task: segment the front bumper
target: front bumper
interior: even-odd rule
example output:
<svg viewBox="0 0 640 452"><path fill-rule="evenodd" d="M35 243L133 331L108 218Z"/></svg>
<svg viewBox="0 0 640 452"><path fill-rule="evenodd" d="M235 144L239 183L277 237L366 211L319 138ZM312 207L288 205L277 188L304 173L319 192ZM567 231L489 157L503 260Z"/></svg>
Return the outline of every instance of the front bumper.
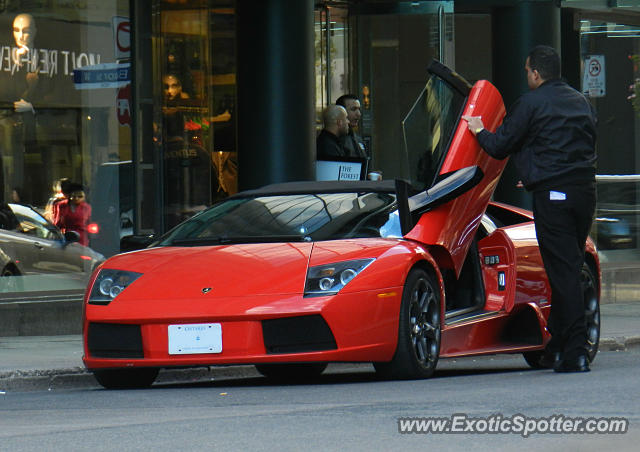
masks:
<svg viewBox="0 0 640 452"><path fill-rule="evenodd" d="M322 297L306 298L299 296L268 296L219 299L205 303L200 300L145 301L138 303L123 301L105 306L85 305L83 363L89 369L135 367L175 367L261 363L390 361L396 348L399 310L402 288L393 288ZM221 325L222 351L217 353L169 354L169 325L197 324L216 323Z"/></svg>

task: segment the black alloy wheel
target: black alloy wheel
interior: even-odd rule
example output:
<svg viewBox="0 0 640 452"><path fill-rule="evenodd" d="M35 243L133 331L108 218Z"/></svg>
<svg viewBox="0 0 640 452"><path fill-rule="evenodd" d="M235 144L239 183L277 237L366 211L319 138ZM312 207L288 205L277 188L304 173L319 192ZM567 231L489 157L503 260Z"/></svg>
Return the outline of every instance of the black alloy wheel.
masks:
<svg viewBox="0 0 640 452"><path fill-rule="evenodd" d="M138 368L134 369L117 369L95 370L92 371L98 383L107 389L138 389L147 388L151 386L155 380L159 372L159 368Z"/></svg>
<svg viewBox="0 0 640 452"><path fill-rule="evenodd" d="M399 379L416 379L427 378L433 375L439 358L441 339L441 302L438 287L432 276L422 269L414 269L409 274L404 287L400 311L397 348L392 361L387 363L374 363L375 370L384 377Z"/></svg>
<svg viewBox="0 0 640 452"><path fill-rule="evenodd" d="M582 268L580 277L585 311L585 319L587 334L587 357L590 363L594 360L598 350L600 335L600 315L598 291L598 284L593 270L589 265L585 263ZM553 362L545 360L544 349L539 351L527 352L523 353L526 362L533 368L540 369L553 367Z"/></svg>
<svg viewBox="0 0 640 452"><path fill-rule="evenodd" d="M591 267L584 263L581 274L581 283L585 308L585 320L587 332L587 357L589 362L593 362L598 351L600 335L600 318L598 282Z"/></svg>

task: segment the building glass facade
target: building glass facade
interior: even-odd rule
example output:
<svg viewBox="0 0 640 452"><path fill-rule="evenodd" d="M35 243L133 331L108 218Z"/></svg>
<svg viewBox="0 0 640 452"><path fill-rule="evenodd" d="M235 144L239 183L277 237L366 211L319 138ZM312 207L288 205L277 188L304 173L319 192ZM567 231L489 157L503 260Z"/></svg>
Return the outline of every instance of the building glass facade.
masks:
<svg viewBox="0 0 640 452"><path fill-rule="evenodd" d="M120 0L88 0L83 2L13 1L0 3L0 179L2 202L0 209L0 272L0 294L19 293L36 294L82 290L88 274L100 259L101 244L95 237L109 230L110 225L97 223L107 185L105 166L115 162L131 160L131 141L129 72L130 38L129 1ZM74 196L67 205L53 211L46 206L54 194L52 185L63 177L74 183ZM63 236L64 231L73 229L79 232L79 237ZM54 228L44 217L59 224L60 229Z"/></svg>
<svg viewBox="0 0 640 452"><path fill-rule="evenodd" d="M192 214L242 188L248 174L257 174L245 163L252 160L246 153L278 162L269 175L288 171L286 180L296 180L296 168L280 171L291 157L272 151L282 140L266 140L260 149L242 149L239 143L245 137L266 126L273 137L289 135L300 117L290 117L287 124L238 120L238 111L260 110L263 100L251 102L256 79L242 83L240 66L274 81L273 90L255 97L272 103L292 106L286 87L275 82L296 71L296 61L284 68L268 68L270 57L255 65L256 55L246 55L251 46L238 35L239 24L260 25L262 17L249 17L255 9L243 0L0 1L0 176L4 210L0 211L0 297L33 297L34 294L79 294L99 259L121 252L121 239L132 234L160 234ZM500 56L495 51L509 1L313 1L313 130L321 129L320 112L344 92L360 96L363 114L359 130L371 156L370 168L382 171L384 178L410 178L414 169L403 155L402 122L424 85L426 68L431 57L445 62L470 80L499 80ZM564 42L576 42L563 56L564 71L577 74L569 80L576 88L584 90L599 113L598 203L594 234L603 262L604 295L615 302L636 297L640 262L640 2L562 1L562 29L558 32ZM82 185L86 202L92 207L87 223L88 247L52 228L45 218L53 183L63 177ZM253 39L265 40L277 34L278 17L268 17L274 27ZM509 77L519 93L524 82L521 71ZM264 0L286 16L290 9L273 0ZM557 2L513 2L513 9L523 3L558 5ZM296 150L295 153L315 155L315 148ZM15 250L22 241L31 252ZM294 23L295 17L282 17L285 23ZM599 63L602 76L593 72Z"/></svg>

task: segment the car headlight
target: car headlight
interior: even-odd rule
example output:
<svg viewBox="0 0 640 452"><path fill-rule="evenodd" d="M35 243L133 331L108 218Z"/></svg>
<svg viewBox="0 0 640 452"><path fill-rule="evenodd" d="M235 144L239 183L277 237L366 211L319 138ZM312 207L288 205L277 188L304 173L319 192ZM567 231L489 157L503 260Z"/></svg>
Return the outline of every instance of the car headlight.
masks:
<svg viewBox="0 0 640 452"><path fill-rule="evenodd" d="M359 259L331 264L312 267L308 270L304 296L315 296L332 295L337 293L370 264L376 259Z"/></svg>
<svg viewBox="0 0 640 452"><path fill-rule="evenodd" d="M134 281L142 275L141 273L120 270L108 269L101 269L94 282L89 298L88 303L91 304L105 305L110 303L114 299Z"/></svg>

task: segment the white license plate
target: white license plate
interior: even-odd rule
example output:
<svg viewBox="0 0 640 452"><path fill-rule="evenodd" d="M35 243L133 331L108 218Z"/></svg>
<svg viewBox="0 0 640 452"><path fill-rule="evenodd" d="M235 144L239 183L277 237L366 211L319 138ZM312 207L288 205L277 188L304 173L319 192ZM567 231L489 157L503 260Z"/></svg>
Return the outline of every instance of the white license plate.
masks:
<svg viewBox="0 0 640 452"><path fill-rule="evenodd" d="M168 346L169 354L191 354L222 353L222 333L221 324L216 323L210 324L195 324L173 325L168 325Z"/></svg>

